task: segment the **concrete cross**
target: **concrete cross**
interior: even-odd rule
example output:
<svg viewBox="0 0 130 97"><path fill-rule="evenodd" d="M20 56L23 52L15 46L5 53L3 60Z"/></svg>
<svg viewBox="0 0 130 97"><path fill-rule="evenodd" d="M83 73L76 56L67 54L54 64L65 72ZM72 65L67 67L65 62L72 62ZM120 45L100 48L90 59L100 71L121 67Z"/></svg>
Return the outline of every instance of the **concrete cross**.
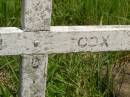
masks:
<svg viewBox="0 0 130 97"><path fill-rule="evenodd" d="M130 50L130 26L123 25L101 26L50 26L51 14L52 7L51 6L51 0L23 0L23 6L22 4L23 9L22 14L22 27L24 28L20 29L15 27L1 27L0 30L0 55L22 55L21 76L21 84L20 97L45 97L46 82L47 72L48 54L55 53L59 53L80 52L85 52L89 51L93 52L104 51L123 51Z"/></svg>

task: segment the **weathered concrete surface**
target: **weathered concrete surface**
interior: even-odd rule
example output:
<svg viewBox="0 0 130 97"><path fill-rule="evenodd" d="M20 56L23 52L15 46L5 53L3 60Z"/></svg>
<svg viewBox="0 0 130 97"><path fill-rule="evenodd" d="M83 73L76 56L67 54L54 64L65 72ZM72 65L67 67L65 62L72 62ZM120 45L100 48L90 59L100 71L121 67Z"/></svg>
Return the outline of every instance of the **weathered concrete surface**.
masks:
<svg viewBox="0 0 130 97"><path fill-rule="evenodd" d="M23 15L22 18L22 25L24 30L27 31L41 31L48 30L50 29L51 11L52 7L50 6L52 5L51 0L22 0L23 2L23 7L24 5L22 15Z"/></svg>
<svg viewBox="0 0 130 97"><path fill-rule="evenodd" d="M57 27L52 26L50 31L42 31L34 32L36 31L30 32L24 32L21 30L17 28L0 28L0 55L11 55L30 54L41 54L48 53L46 54L57 53L61 53L80 52L84 52L91 51L89 52L108 51L121 51L130 50L130 26L55 26Z"/></svg>
<svg viewBox="0 0 130 97"><path fill-rule="evenodd" d="M20 97L45 97L46 82L47 72L48 56L46 55L23 55L21 70L21 92Z"/></svg>
<svg viewBox="0 0 130 97"><path fill-rule="evenodd" d="M23 36L20 36L24 38L24 39L22 42L26 45L23 45L24 49L28 50L33 47L32 54L34 55L23 55L21 71L21 93L20 97L45 97L46 82L48 57L48 55L43 53L37 53L39 52L38 50L35 54L34 51L37 50L39 49L37 48L41 48L41 39L39 38L43 38L45 37L44 35L46 31L48 31L50 32L51 12L51 4L52 4L51 0L23 0L23 4L22 19L22 26L24 31L25 31ZM27 36L25 35L28 31L29 33ZM29 48L25 48L28 44ZM41 31L42 35L38 32Z"/></svg>

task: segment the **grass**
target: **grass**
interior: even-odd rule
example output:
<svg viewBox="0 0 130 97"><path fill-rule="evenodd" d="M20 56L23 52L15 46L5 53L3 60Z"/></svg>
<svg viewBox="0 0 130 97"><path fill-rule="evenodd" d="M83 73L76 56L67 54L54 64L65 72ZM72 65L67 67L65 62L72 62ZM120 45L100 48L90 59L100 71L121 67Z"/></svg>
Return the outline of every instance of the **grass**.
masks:
<svg viewBox="0 0 130 97"><path fill-rule="evenodd" d="M105 52L101 53L81 53L59 54L53 54L49 56L48 77L47 84L46 97L117 97L117 92L115 89L116 82L113 75L113 71L118 68L119 68L122 63L124 58L128 59L129 52ZM130 0L53 0L53 8L52 21L52 25L90 25L121 24L130 24ZM18 56L8 56L4 57L0 57L0 97L18 97L19 70L19 66L21 58ZM20 0L0 0L0 26L15 26L20 27Z"/></svg>
<svg viewBox="0 0 130 97"><path fill-rule="evenodd" d="M53 0L53 11L52 20L53 18L52 24L55 25L89 25L110 24L129 24L130 22L129 17L130 19L130 9L129 5L130 1L128 0L61 0Z"/></svg>

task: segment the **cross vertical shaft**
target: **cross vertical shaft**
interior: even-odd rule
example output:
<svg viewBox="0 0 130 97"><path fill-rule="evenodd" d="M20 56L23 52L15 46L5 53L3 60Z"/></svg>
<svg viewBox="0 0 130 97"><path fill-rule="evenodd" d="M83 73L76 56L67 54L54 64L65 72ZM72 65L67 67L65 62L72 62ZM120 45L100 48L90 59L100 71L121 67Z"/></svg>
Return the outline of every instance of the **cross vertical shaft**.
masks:
<svg viewBox="0 0 130 97"><path fill-rule="evenodd" d="M46 54L43 54L39 55L23 55L22 58L21 75L21 85L20 96L23 97L45 97L46 81L47 73L48 55ZM51 0L23 0L23 5L22 18L22 22L23 30L27 32L25 33L31 32L35 32L35 33L39 34L40 31L49 31L50 29L51 10ZM33 43L35 48L39 47L40 44L40 40L38 40L39 38L37 37L37 41L35 38Z"/></svg>

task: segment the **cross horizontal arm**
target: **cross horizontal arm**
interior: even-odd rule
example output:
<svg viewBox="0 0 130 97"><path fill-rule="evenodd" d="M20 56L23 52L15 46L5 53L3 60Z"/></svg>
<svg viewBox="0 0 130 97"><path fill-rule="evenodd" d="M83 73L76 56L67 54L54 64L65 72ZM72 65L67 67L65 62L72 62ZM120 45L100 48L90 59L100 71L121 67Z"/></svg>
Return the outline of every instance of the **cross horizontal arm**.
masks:
<svg viewBox="0 0 130 97"><path fill-rule="evenodd" d="M21 30L17 28L13 27L4 28L0 28L0 55L11 55L30 54L39 54L48 53L46 54L55 53L60 53L79 52L84 52L89 51L93 52L102 51L117 51L121 50L122 51L126 50L130 50L130 26L51 26L51 30L49 31L40 31L36 33L34 32L29 32L25 33Z"/></svg>

